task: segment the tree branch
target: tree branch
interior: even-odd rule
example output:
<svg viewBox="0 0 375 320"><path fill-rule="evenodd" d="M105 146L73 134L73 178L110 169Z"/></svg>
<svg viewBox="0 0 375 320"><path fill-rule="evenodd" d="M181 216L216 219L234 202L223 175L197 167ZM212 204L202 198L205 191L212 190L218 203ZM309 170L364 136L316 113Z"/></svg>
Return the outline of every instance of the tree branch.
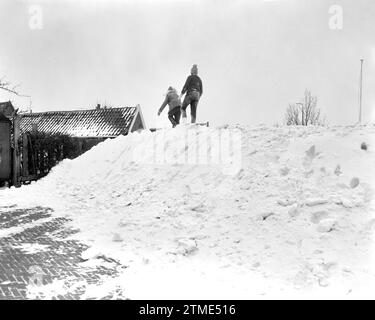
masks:
<svg viewBox="0 0 375 320"><path fill-rule="evenodd" d="M11 83L7 81L5 81L5 76L3 76L0 80L0 89L16 95L20 97L29 97L26 95L21 94L15 89L21 84L16 85L12 87L11 88Z"/></svg>

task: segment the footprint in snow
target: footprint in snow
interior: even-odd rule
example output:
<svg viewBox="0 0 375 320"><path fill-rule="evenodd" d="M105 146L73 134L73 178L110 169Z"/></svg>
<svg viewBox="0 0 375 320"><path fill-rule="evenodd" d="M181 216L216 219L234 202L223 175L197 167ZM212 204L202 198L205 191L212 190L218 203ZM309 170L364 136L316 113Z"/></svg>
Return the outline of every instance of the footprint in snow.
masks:
<svg viewBox="0 0 375 320"><path fill-rule="evenodd" d="M321 198L312 198L305 201L305 203L306 206L312 207L321 205L329 203L328 202L328 200Z"/></svg>
<svg viewBox="0 0 375 320"><path fill-rule="evenodd" d="M317 153L315 147L315 145L311 146L305 153L307 158L312 160L313 159L319 155L321 153Z"/></svg>
<svg viewBox="0 0 375 320"><path fill-rule="evenodd" d="M327 233L332 231L335 230L335 229L337 225L337 221L333 219L324 219L320 221L318 226L317 231L323 233Z"/></svg>
<svg viewBox="0 0 375 320"><path fill-rule="evenodd" d="M316 152L315 145L314 145L308 149L305 153L305 157L302 164L306 169L310 167L314 159L321 154L320 152Z"/></svg>
<svg viewBox="0 0 375 320"><path fill-rule="evenodd" d="M120 234L116 233L114 233L112 239L112 241L117 242L123 242L123 239Z"/></svg>
<svg viewBox="0 0 375 320"><path fill-rule="evenodd" d="M322 220L328 218L329 214L327 211L318 211L311 214L311 216L310 221L315 224L319 224Z"/></svg>
<svg viewBox="0 0 375 320"><path fill-rule="evenodd" d="M298 216L300 213L300 207L299 205L295 203L296 204L294 204L289 208L288 212L289 216L293 218Z"/></svg>
<svg viewBox="0 0 375 320"><path fill-rule="evenodd" d="M355 188L359 185L360 181L359 178L355 177L353 178L352 178L350 182L350 186L353 190Z"/></svg>
<svg viewBox="0 0 375 320"><path fill-rule="evenodd" d="M177 241L178 247L176 251L175 250L175 254L181 254L185 256L189 256L197 252L198 250L198 245L195 239L178 239Z"/></svg>
<svg viewBox="0 0 375 320"><path fill-rule="evenodd" d="M284 167L280 169L280 172L281 176L285 176L289 174L290 170L288 167Z"/></svg>
<svg viewBox="0 0 375 320"><path fill-rule="evenodd" d="M277 200L278 205L285 207L287 207L295 204L296 202L296 200L291 199L287 198L285 199L281 199Z"/></svg>
<svg viewBox="0 0 375 320"><path fill-rule="evenodd" d="M336 170L335 168L334 173L337 177L338 176L342 174L341 167L340 165L337 165Z"/></svg>
<svg viewBox="0 0 375 320"><path fill-rule="evenodd" d="M262 220L263 221L267 220L269 217L274 216L275 216L275 213L271 212L267 212L262 214L261 213L260 217Z"/></svg>

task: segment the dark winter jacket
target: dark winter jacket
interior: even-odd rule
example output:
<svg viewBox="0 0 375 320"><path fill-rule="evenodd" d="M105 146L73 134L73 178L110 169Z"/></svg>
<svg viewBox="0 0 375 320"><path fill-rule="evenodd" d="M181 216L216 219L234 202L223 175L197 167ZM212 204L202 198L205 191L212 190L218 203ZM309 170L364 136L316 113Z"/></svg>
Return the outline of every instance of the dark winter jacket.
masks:
<svg viewBox="0 0 375 320"><path fill-rule="evenodd" d="M183 88L181 92L181 94L184 94L185 92L189 93L192 91L198 91L200 95L200 97L203 93L203 87L202 82L199 76L195 75L189 75L187 79Z"/></svg>

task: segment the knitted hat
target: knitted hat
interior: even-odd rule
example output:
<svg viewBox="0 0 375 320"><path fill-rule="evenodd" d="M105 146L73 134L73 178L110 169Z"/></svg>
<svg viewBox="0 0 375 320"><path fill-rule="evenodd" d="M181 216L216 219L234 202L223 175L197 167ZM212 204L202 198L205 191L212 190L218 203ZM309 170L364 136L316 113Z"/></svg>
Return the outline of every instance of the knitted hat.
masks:
<svg viewBox="0 0 375 320"><path fill-rule="evenodd" d="M196 64L194 64L191 69L191 74L193 75L197 75L198 73L198 68Z"/></svg>
<svg viewBox="0 0 375 320"><path fill-rule="evenodd" d="M177 91L174 87L170 86L169 87L166 93L166 95L167 95L172 92L178 93L177 92Z"/></svg>

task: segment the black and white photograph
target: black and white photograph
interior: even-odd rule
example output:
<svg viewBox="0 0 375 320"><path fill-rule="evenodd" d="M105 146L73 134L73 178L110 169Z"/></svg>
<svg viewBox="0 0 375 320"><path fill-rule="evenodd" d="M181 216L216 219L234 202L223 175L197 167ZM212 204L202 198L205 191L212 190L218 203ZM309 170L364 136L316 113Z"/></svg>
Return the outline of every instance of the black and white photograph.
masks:
<svg viewBox="0 0 375 320"><path fill-rule="evenodd" d="M183 314L206 316L221 315L240 320L240 305L230 301L265 300L373 300L375 294L375 0L0 0L0 300L108 300L145 301L136 311L141 319L151 319L155 316L184 318ZM186 301L184 308L168 307L168 301ZM164 301L161 307L151 301Z"/></svg>

